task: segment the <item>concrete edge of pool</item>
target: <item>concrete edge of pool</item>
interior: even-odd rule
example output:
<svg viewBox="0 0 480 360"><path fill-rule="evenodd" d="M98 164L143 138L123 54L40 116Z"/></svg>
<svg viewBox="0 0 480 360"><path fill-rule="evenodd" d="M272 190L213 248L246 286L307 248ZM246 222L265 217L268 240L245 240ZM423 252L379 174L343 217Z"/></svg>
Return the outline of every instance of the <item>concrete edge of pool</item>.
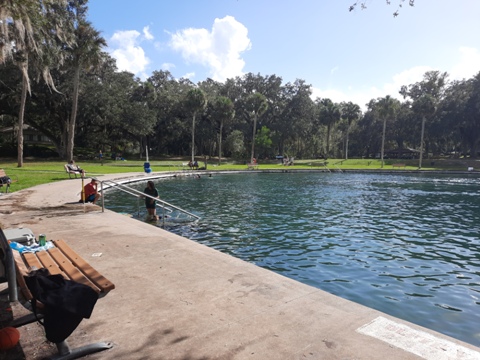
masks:
<svg viewBox="0 0 480 360"><path fill-rule="evenodd" d="M91 318L82 322L69 339L72 348L96 341L111 341L116 345L111 349L89 357L93 359L386 359L480 359L480 348L401 320L284 277L137 220L106 210L103 214L100 207L89 204L85 207L77 202L82 179L73 179L43 185L0 196L0 208L4 209L0 223L3 228L29 227L37 234L45 233L49 239L63 239L96 268L116 285L116 289L97 303ZM45 341L43 331L32 332L37 323L21 328L21 344L27 359L37 359L53 354L39 352L39 345ZM162 173L155 174L129 173L99 176L99 180L113 180L125 182L173 175Z"/></svg>

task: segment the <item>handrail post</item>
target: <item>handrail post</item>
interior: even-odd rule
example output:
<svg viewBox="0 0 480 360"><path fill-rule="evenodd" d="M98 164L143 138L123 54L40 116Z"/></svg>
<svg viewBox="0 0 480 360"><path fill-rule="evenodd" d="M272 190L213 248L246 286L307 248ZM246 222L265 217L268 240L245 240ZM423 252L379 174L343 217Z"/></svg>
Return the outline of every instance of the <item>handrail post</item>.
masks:
<svg viewBox="0 0 480 360"><path fill-rule="evenodd" d="M103 181L100 181L101 192L102 204L102 213L103 213L105 209L104 198L103 183Z"/></svg>
<svg viewBox="0 0 480 360"><path fill-rule="evenodd" d="M8 285L9 301L14 302L18 300L18 289L17 285L16 276L15 261L13 255L13 251L2 229L0 227L0 239L1 247L4 252L4 260L3 258L4 263L7 281Z"/></svg>

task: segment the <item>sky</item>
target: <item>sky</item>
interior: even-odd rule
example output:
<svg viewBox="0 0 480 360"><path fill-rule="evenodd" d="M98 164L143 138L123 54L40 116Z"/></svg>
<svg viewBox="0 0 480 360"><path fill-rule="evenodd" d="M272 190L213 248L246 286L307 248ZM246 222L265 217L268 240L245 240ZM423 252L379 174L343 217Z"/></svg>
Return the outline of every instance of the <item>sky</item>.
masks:
<svg viewBox="0 0 480 360"><path fill-rule="evenodd" d="M351 12L348 8L357 0L135 0L89 0L88 19L107 41L108 51L117 61L117 69L131 72L143 80L147 79L153 71L168 70L176 79L187 78L196 83L210 78L220 82L248 73L264 76L276 75L282 78L284 84L300 79L311 85L313 90L312 98L331 98L334 102L351 101L365 109L365 104L370 100L388 95L401 99L398 92L401 86L421 81L426 71L437 70L449 73L449 80L469 79L480 71L480 0L415 0L414 7L409 6L408 1L391 0L389 5L383 0L366 0L366 10L358 6ZM392 16L398 9L398 16Z"/></svg>

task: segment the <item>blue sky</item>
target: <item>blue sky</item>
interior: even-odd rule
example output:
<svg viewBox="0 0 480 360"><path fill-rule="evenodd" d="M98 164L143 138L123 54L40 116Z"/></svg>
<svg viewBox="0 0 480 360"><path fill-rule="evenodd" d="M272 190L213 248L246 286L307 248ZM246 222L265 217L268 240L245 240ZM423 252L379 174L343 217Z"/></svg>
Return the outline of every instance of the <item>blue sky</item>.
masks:
<svg viewBox="0 0 480 360"><path fill-rule="evenodd" d="M247 73L280 76L285 84L301 78L314 88L313 98L328 97L337 102L352 101L363 107L370 99L389 95L400 98L398 91L402 85L408 85L421 80L424 73L429 70L448 71L450 80L469 78L480 72L480 0L416 0L414 8L408 5L408 1L392 0L389 6L385 0L366 0L367 9L363 10L358 6L350 13L347 8L356 0L139 0L89 0L89 19L109 43L108 52L117 59L119 70L128 70L144 80L155 70L169 70L175 78L188 78L195 83L210 78L220 81ZM400 13L396 18L392 15L398 8Z"/></svg>

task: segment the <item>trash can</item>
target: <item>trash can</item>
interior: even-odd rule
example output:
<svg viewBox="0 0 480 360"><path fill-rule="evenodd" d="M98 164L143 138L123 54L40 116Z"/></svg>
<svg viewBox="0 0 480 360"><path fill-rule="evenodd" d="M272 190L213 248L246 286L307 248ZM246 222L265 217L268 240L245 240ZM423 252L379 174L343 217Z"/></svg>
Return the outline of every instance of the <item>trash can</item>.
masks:
<svg viewBox="0 0 480 360"><path fill-rule="evenodd" d="M144 165L144 169L145 173L151 173L150 163L149 162L145 162Z"/></svg>

